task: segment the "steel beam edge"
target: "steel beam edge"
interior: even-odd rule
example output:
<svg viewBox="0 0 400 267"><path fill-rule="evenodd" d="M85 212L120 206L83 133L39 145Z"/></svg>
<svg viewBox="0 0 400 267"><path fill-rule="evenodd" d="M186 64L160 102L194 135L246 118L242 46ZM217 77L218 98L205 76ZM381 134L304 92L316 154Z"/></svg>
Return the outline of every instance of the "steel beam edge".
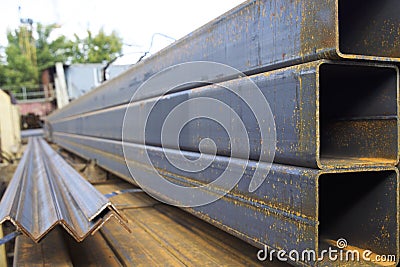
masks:
<svg viewBox="0 0 400 267"><path fill-rule="evenodd" d="M398 31L400 5L397 0L376 1L372 0L325 0L317 2L313 0L298 0L294 1L278 0L263 1L249 0L205 25L149 58L134 66L118 77L103 84L95 90L74 101L64 108L53 113L50 118L55 120L129 102L133 94L144 81L161 70L180 63L198 61L210 61L225 64L247 74L252 74L321 59L367 60L400 62L400 31ZM221 73L211 73L204 81L209 82L221 78ZM141 97L147 98L159 95L159 91L155 90L144 93Z"/></svg>
<svg viewBox="0 0 400 267"><path fill-rule="evenodd" d="M250 163L238 185L221 199L208 205L185 209L191 213L232 234L260 248L266 245L269 249L290 251L294 249L298 251L313 250L318 254L335 240L346 237L349 245L362 251L368 249L380 255L395 255L399 259L399 176L397 168L390 167L346 169L338 170L318 170L277 164L273 164L271 170L262 186L253 193L247 192L254 165ZM121 142L103 139L66 135L56 135L55 140L62 147L85 158L95 158L100 166L114 173L129 182L136 184L131 177L127 164L139 171L141 176L151 178L150 166L146 166L139 155L145 153L144 148L138 145L128 145L129 154L138 156L125 161ZM217 177L226 161L217 157L212 167L204 171L201 175L184 173L169 166L158 147L147 147L150 157L153 161L155 167L165 178L174 183L186 186L196 186L208 183ZM234 167L232 173L242 168L244 160L234 159ZM291 263L300 266L313 266L319 262L306 261ZM340 266L340 262L323 262L324 266Z"/></svg>
<svg viewBox="0 0 400 267"><path fill-rule="evenodd" d="M212 138L218 150L217 155L256 160L260 157L261 142L259 124L254 115L252 108L234 93L238 91L251 97L253 93L253 82L262 92L271 109L276 129L276 151L274 160L276 163L322 169L355 167L396 166L399 161L399 69L391 65L341 62L322 60L228 81L217 85L208 86L171 94L167 96L136 102L130 105L123 105L56 121L50 119L46 122L51 129L48 134L59 132L117 140L121 140L124 132L124 142L140 143L144 133L147 144L199 152L199 139ZM203 97L215 99L229 105L245 125L247 132L246 139L242 140L235 135L235 129L226 129L208 119L198 118L185 125L179 135L179 147L175 144L177 136L161 139L163 123L174 108L186 101L195 100ZM173 121L190 121L190 113L179 113ZM232 141L240 147L238 154L232 154ZM211 153L215 147L202 147L202 152ZM250 143L250 155L245 155L245 144ZM140 114L150 114L147 120L137 119ZM203 106L194 106L190 108L201 113Z"/></svg>

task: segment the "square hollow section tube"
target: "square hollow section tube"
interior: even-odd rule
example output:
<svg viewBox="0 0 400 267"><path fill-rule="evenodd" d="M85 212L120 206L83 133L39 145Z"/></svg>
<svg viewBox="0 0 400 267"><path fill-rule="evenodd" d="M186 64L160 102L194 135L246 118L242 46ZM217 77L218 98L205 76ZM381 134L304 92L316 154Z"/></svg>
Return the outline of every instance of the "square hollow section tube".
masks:
<svg viewBox="0 0 400 267"><path fill-rule="evenodd" d="M396 0L298 0L294 1L282 0L263 0L259 1L249 0L208 23L145 61L135 65L117 78L100 85L97 90L75 100L61 111L54 112L48 119L54 120L127 103L143 82L153 75L169 67L186 62L201 61L217 62L228 65L246 74L252 74L322 59L336 59L341 58L363 60L400 61L400 2ZM204 75L204 82L225 79L218 72ZM143 98L148 98L160 95L161 90L147 91Z"/></svg>
<svg viewBox="0 0 400 267"><path fill-rule="evenodd" d="M378 255L394 255L397 262L399 258L399 248L398 244L399 236L398 183L398 173L396 169L357 171L319 172L309 169L295 168L284 165L273 165L266 181L255 193L251 194L236 190L221 199L204 207L188 208L191 212L203 219L261 248L265 244L270 250L298 251L301 255L303 251L311 250L315 252L318 257L322 255L323 250L338 249L337 245L338 239L345 239L348 245L346 249L360 251L360 262L363 262L362 254L365 250L369 250ZM325 257L322 261L321 266L341 266L348 263L346 259L333 262ZM298 266L306 265L317 266L317 261L299 258L301 262L291 262ZM248 184L244 185L239 184L238 188L245 189ZM315 217L308 215L316 211Z"/></svg>
<svg viewBox="0 0 400 267"><path fill-rule="evenodd" d="M381 162L397 164L399 159L398 143L399 133L398 125L399 99L398 90L399 86L398 69L394 69L376 66L339 65L333 64L321 64L319 68L318 83L319 97L318 101L319 119L319 164L333 168L342 166L351 167L360 164L372 165Z"/></svg>
<svg viewBox="0 0 400 267"><path fill-rule="evenodd" d="M338 173L330 172L320 174L318 181L318 219L319 250L325 249L330 245L335 244L338 239L343 238L347 241L349 246L345 249L359 249L361 255L363 250L368 249L379 255L396 255L396 260L399 261L399 255L395 253L395 243L399 238L398 223L399 225L399 201L398 196L399 188L398 169L386 170L355 171Z"/></svg>
<svg viewBox="0 0 400 267"><path fill-rule="evenodd" d="M290 251L295 250L299 251L312 250L318 255L329 246L336 250L336 241L341 238L346 239L350 249L358 249L361 253L365 250L370 250L379 255L395 255L399 260L399 177L397 168L376 168L352 170L320 170L276 164L273 164L266 179L256 191L249 193L248 188L254 172L254 162L247 163L243 160L233 159L230 171L233 175L247 166L244 174L236 187L222 198L207 205L185 209L188 211L218 227L260 248L266 245L270 249ZM142 176L152 178L149 169L141 155L148 153L155 167L163 169L166 179L183 186L198 186L198 183L208 183L219 175L226 165L226 160L218 156L212 165L201 173L187 173L178 170L169 165L161 149L130 144L124 149L132 156L127 161L128 165L142 166ZM134 183L125 163L120 142L96 138L56 134L55 139L61 146L86 158L96 158L100 166L117 174L129 182ZM339 262L328 262L324 266L341 266ZM314 266L315 262L305 260L305 265ZM183 152L193 157L193 153ZM176 154L182 153L176 150ZM298 262L293 264L302 265Z"/></svg>
<svg viewBox="0 0 400 267"><path fill-rule="evenodd" d="M200 141L206 138L212 139L216 146L218 155L246 159L258 160L260 156L262 141L258 125L265 122L256 120L252 107L238 97L233 91L241 90L243 94L252 95L254 90L260 90L270 106L276 129L276 149L274 162L284 164L315 168L341 168L361 166L395 166L398 162L398 111L398 90L399 76L397 67L377 64L349 63L322 60L286 68L212 85L170 94L160 98L154 98L95 112L64 120L48 122L54 132L60 132L118 140L122 140L122 133L125 128L124 141L139 144L143 135L148 145L195 152L200 151ZM239 117L246 127L247 136L239 136L233 123L223 127L211 118L190 118L190 112L183 112L174 115L174 121L188 121L182 128L178 136L162 135L162 130L167 117L177 106L188 101L196 102L198 98L216 99L228 105ZM205 106L192 104L189 109L198 114L203 113ZM202 145L202 153L214 153L214 145ZM232 152L232 141L241 148ZM245 142L249 142L250 152L246 153ZM269 119L264 113L258 118ZM149 114L146 120L142 119L143 114ZM175 142L179 137L179 145Z"/></svg>
<svg viewBox="0 0 400 267"><path fill-rule="evenodd" d="M400 58L400 16L398 16L400 7L400 2L395 0L370 1L358 0L346 1L348 0L337 0L338 10L338 33L339 31L338 53L347 58L354 58L358 55L364 55L374 57L387 57Z"/></svg>

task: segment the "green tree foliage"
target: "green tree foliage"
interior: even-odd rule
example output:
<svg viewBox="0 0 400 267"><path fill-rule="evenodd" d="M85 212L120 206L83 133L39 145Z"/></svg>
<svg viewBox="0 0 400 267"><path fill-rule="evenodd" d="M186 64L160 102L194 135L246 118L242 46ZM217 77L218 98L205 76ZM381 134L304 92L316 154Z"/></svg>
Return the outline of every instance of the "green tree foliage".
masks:
<svg viewBox="0 0 400 267"><path fill-rule="evenodd" d="M37 32L36 42L37 60L37 64L39 71L41 71L55 65L56 62L66 62L70 60L73 56L72 52L73 42L69 40L64 36L60 36L54 40L50 40L50 36L53 30L59 27L57 24L53 24L45 26L41 24L37 24L36 32Z"/></svg>
<svg viewBox="0 0 400 267"><path fill-rule="evenodd" d="M72 63L99 63L105 61L109 61L120 55L122 50L122 40L114 30L110 35L106 34L102 28L94 37L92 32L88 30L86 37L81 39L76 34L74 43L73 41L74 46L72 52Z"/></svg>
<svg viewBox="0 0 400 267"><path fill-rule="evenodd" d="M6 84L6 78L5 73L6 69L4 63L5 59L4 61L4 55L3 57L1 53L0 54L0 85L2 84ZM3 47L0 47L1 50L3 50Z"/></svg>
<svg viewBox="0 0 400 267"><path fill-rule="evenodd" d="M29 26L20 26L17 30L7 32L8 45L5 48L5 55L0 56L0 86L7 87L37 86L40 82L40 75L43 70L55 65L56 62L73 63L100 63L104 61L108 61L120 55L122 50L122 40L115 31L108 35L102 29L94 36L91 31L87 31L87 36L83 38L79 38L76 34L72 41L65 36L60 36L56 38L52 38L52 32L59 27L55 24L48 25L44 25L37 23L33 33Z"/></svg>
<svg viewBox="0 0 400 267"><path fill-rule="evenodd" d="M25 35L27 30L21 28L14 31L9 31L7 34L8 45L5 50L6 58L7 62L3 67L4 70L5 82L6 85L14 85L25 86L38 83L38 73L37 68L33 61L32 52L35 53L34 46L30 39L33 38L28 36L26 40L22 40L22 34ZM28 49L31 52L28 55Z"/></svg>

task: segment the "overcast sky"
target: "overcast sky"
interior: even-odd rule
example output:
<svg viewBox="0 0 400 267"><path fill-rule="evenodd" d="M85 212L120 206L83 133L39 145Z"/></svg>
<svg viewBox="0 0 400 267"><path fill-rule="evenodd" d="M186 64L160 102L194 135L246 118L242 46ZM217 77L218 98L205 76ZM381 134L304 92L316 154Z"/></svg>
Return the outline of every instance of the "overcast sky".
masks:
<svg viewBox="0 0 400 267"><path fill-rule="evenodd" d="M6 46L6 28L13 29L18 27L20 18L31 18L35 22L40 22L44 24L57 23L62 27L55 30L53 35L62 34L72 37L74 32L83 37L87 29L97 32L102 26L108 34L113 30L117 31L126 43L132 46L124 46L124 54L128 55L118 61L119 64L128 63L136 60L142 54L135 54L136 51L146 51L149 47L153 33L160 33L178 39L182 37L241 3L244 0L203 0L199 1L189 0L159 0L155 1L149 0L142 1L133 0L129 1L123 0L0 0L0 45ZM153 53L169 44L173 40L160 36L155 36L153 47L150 51ZM20 5L21 11L17 11Z"/></svg>

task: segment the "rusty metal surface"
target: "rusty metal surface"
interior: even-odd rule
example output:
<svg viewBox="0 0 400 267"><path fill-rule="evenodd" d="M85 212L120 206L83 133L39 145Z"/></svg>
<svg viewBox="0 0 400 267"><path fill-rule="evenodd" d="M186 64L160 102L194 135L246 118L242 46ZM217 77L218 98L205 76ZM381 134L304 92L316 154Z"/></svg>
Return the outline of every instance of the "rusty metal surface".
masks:
<svg viewBox="0 0 400 267"><path fill-rule="evenodd" d="M111 218L115 218L123 225L123 219L108 199L106 198L84 179L70 166L41 138L31 138L23 157L5 194L0 204L0 222L2 223L7 220L11 221L20 231L37 243L56 226L61 225L77 241L82 241L89 235L94 233L107 221Z"/></svg>
<svg viewBox="0 0 400 267"><path fill-rule="evenodd" d="M274 162L313 168L342 168L360 166L368 166L397 165L399 157L398 145L398 68L376 64L342 63L327 61L318 61L251 76L251 80L259 87L269 103L274 114L277 136L277 144ZM129 121L125 121L126 128L132 125L123 137L126 142L139 143L144 130L147 144L160 147L163 122L175 107L186 101L202 97L216 99L230 106L240 118L246 128L250 145L250 159L257 160L260 156L260 135L258 123L247 104L232 92L223 88L243 88L248 83L245 77L216 85L203 87L171 94L159 99L153 99L136 102L128 107L124 105L55 122L50 121L53 133L68 133L122 141L123 124L124 116L134 118L151 110L148 120L134 120L134 125ZM163 147L198 152L200 139L211 138L218 149L217 155L246 159L245 152L236 154L230 149L231 142L246 144L247 140L242 140L228 135L225 129L218 124L205 118L198 118L185 125L179 136L179 148L174 144L175 138L163 140ZM203 148L203 153L212 153L214 147ZM189 114L179 114L184 122ZM192 110L204 108L201 106L192 106ZM337 109L339 102L341 107Z"/></svg>
<svg viewBox="0 0 400 267"><path fill-rule="evenodd" d="M122 212L129 222L132 233L127 233L116 221L111 221L105 225L94 235L89 237L81 243L77 243L63 231L59 226L37 245L25 236L17 237L14 261L14 266L33 266L37 267L58 266L177 266L266 266L256 258L258 249L179 209L159 203L144 193L116 195L112 201L126 207ZM113 191L120 191L133 186L117 179L113 182L94 186L103 194ZM272 266L289 266L275 260Z"/></svg>
<svg viewBox="0 0 400 267"><path fill-rule="evenodd" d="M208 184L226 170L227 156L233 165L227 171L235 173L245 170L240 182L222 198L210 204L186 209L193 214L260 248L266 245L270 249L290 251L294 249L300 251L311 249L317 253L339 238L346 238L352 248L369 249L378 254L399 256L399 175L396 166L399 161L399 74L397 68L378 64L400 61L400 4L398 0L368 1L326 0L266 0L246 2L178 41L62 109L49 116L46 133L60 146L87 159L95 159L98 165L134 184L126 163L135 168L135 174L151 182L153 166L166 179L175 184L190 187ZM153 121L148 129L147 146L137 144L143 118L140 113L153 105L152 97L159 96L166 84L153 85L149 90L140 93L130 112L139 117L126 141L124 149L129 151L130 158L124 160L121 139L123 117L128 102L141 85L154 74L173 65L197 60L224 63L250 75L269 101L276 122L277 148L275 162L264 183L254 192L247 191L254 169L266 167L253 161L260 157L260 140L254 119L243 104L223 88L196 83L180 87L157 103ZM206 96L218 99L231 107L245 123L251 147L250 162L239 153L231 156L229 142L240 143L244 140L231 140L218 125L212 125L208 120L197 120L183 128L179 146L167 142L170 157L177 159L180 154L188 158L199 158L199 141L209 137L216 143L217 155L210 166L197 173L186 172L172 166L160 147L160 126L171 109L183 101ZM225 85L242 85L241 79L215 72L205 76L198 82L225 81ZM314 266L316 261L292 262L297 265ZM208 194L215 194L226 189L213 187ZM320 265L342 266L337 262L325 262ZM143 160L146 153L151 160L152 165ZM138 225L144 225L142 220L134 218ZM117 251L129 254L122 246ZM111 239L113 234L105 229ZM371 63L360 63L368 59ZM141 217L150 216L142 212Z"/></svg>
<svg viewBox="0 0 400 267"><path fill-rule="evenodd" d="M207 205L186 210L234 235L239 237L256 246L261 247L265 244L271 249L298 250L314 249L318 252L327 246L326 240L336 240L340 237L346 238L351 246L364 249L368 248L378 254L399 255L399 212L398 208L399 202L399 180L397 168L359 168L343 170L321 170L274 164L266 180L259 189L252 193L247 191L253 170L251 161L243 177L237 186L222 199ZM62 147L88 158L96 158L99 164L106 169L111 170L128 181L132 182L123 157L117 151L122 151L121 142L76 136L62 135L55 139ZM207 183L218 176L219 171L224 170L225 161L217 157L212 168L208 168L200 174L188 174L171 167L163 156L162 150L156 147L146 147L155 166L164 177L170 181L185 186L191 186ZM137 157L128 160L136 163L137 168L143 177L148 177L148 166L144 165L140 156L144 148L133 144L131 149L137 153L131 153ZM235 159L231 171L234 172L246 165L243 160Z"/></svg>
<svg viewBox="0 0 400 267"><path fill-rule="evenodd" d="M340 0L260 0L250 0L214 20L151 57L133 67L118 77L102 85L95 90L74 101L66 107L50 116L50 120L56 120L70 116L96 110L129 102L132 95L142 83L154 74L167 67L188 61L212 61L227 64L247 74L256 73L320 59L364 59L384 61L400 61L400 4L398 0L358 0L354 1ZM222 77L206 77L207 82ZM147 98L156 95L157 90L145 96Z"/></svg>

